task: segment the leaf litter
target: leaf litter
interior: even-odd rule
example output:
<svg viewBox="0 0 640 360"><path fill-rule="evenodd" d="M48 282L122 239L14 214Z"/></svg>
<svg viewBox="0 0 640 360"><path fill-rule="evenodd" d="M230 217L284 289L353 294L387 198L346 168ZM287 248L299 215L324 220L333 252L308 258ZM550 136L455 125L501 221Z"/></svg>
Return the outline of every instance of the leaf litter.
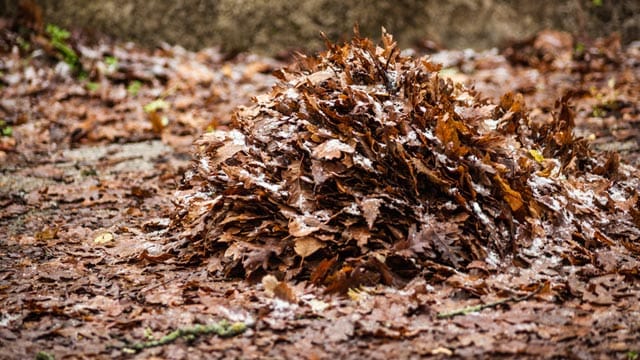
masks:
<svg viewBox="0 0 640 360"><path fill-rule="evenodd" d="M415 276L436 276L444 266L452 272L465 272L472 263L482 262L494 272L515 267L533 270L541 260L558 266L591 265L596 272L605 270L595 255L601 251L614 251L636 261L620 272L638 274L638 242L640 230L633 214L638 201L638 169L620 162L618 154L592 152L584 139L574 135L575 113L571 106L571 93L560 98L544 122L530 118L521 94L506 93L494 104L478 93L439 75L441 67L425 58L402 57L390 35L384 32L381 47L356 34L352 41L344 45L327 44L328 50L316 57L301 57L297 63L276 73L280 80L268 94L258 96L254 105L234 113L233 130L222 130L198 140L195 163L176 195L178 211L171 228L182 232L178 240L183 255L221 258L220 271L227 276L259 277L269 273L288 280L312 279L314 284L344 291L361 286L404 284Z"/></svg>
<svg viewBox="0 0 640 360"><path fill-rule="evenodd" d="M247 325L244 335L225 339L205 336L142 350L138 358L244 357L372 358L407 357L631 357L638 352L638 260L634 229L638 217L632 164L638 165L638 45L621 45L615 36L582 44L562 33L546 33L496 52L441 50L420 61L420 50L390 51L359 38L344 46L331 45L324 57L305 57L278 74L280 83L268 94L263 93L276 82L266 73L281 66L275 60L244 55L229 60L212 48L193 53L171 45L152 50L106 41L91 44L81 32L72 31L66 41L89 80L78 79L46 45L47 36L13 20L2 20L1 129L9 129L0 138L1 188L0 344L7 358L26 358L44 354L56 357L122 357L122 346L146 343L178 329L195 329L227 319ZM194 173L184 184L179 216L170 225L174 196L192 140L202 134ZM251 161L248 167L230 172L230 179L243 179L231 192L213 195L222 184L221 171L238 166L237 161ZM234 123L257 125L227 128L230 110L256 96L259 103L239 111ZM248 213L225 207L221 219L208 211L224 204L247 207L251 192L256 198ZM157 110L156 126L143 107L161 98L169 106ZM174 240L168 226L187 231L184 244ZM438 319L439 313L485 309L462 316ZM599 150L614 150L620 156L592 153L578 134ZM166 251L179 247L188 265ZM224 231L219 240L207 236L220 226ZM93 241L105 234L114 239L102 245ZM346 295L322 294L322 289ZM244 282L242 276L262 281Z"/></svg>

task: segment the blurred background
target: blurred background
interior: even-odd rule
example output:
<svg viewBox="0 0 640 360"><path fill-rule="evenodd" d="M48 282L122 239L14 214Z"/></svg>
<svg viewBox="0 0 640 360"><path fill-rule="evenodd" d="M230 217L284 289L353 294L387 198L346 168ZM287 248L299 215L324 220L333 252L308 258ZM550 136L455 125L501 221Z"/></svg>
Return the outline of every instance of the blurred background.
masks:
<svg viewBox="0 0 640 360"><path fill-rule="evenodd" d="M228 52L250 51L270 55L294 49L312 51L322 47L321 31L334 40L347 39L355 23L359 24L363 35L376 38L382 25L397 38L402 47L433 47L485 49L524 39L543 29L556 29L570 32L578 38L595 37L618 32L624 44L640 39L640 0L570 0L566 1L544 0L448 0L355 0L351 1L325 0L290 1L286 0L116 0L91 1L87 0L36 0L45 23L53 23L66 28L74 28L111 35L124 40L133 40L145 45L154 46L163 42L180 45L190 49L217 46ZM17 16L20 0L0 0L0 16Z"/></svg>

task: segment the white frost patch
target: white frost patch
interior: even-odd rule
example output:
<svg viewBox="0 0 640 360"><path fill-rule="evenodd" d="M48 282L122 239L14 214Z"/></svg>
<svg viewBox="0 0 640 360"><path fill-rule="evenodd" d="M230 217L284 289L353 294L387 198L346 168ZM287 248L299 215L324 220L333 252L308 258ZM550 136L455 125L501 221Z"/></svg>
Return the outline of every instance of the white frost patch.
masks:
<svg viewBox="0 0 640 360"><path fill-rule="evenodd" d="M576 188L567 188L568 195L573 199L581 203L581 205L590 209L594 207L593 201L595 196L592 190L588 190L584 191Z"/></svg>
<svg viewBox="0 0 640 360"><path fill-rule="evenodd" d="M337 139L331 139L317 146L313 151L312 155L314 158L331 160L332 159L339 158L343 152L346 153L354 153L355 151L354 147L341 141Z"/></svg>
<svg viewBox="0 0 640 360"><path fill-rule="evenodd" d="M354 164L355 164L365 169L370 171L375 172L372 161L368 158L356 153L353 157Z"/></svg>
<svg viewBox="0 0 640 360"><path fill-rule="evenodd" d="M295 130L296 132L296 127L292 126L283 126L274 136L274 137L278 137L284 139L288 139L292 137L293 137Z"/></svg>
<svg viewBox="0 0 640 360"><path fill-rule="evenodd" d="M233 322L244 322L247 326L251 326L255 324L255 320L252 315L245 311L239 310L241 311L232 310L224 306L220 305L218 308L219 313L229 320Z"/></svg>
<svg viewBox="0 0 640 360"><path fill-rule="evenodd" d="M272 303L274 312L285 312L294 311L299 306L296 304L294 304L279 298L274 298Z"/></svg>
<svg viewBox="0 0 640 360"><path fill-rule="evenodd" d="M415 131L411 130L408 134L399 138L399 141L404 144L407 144L413 146L417 146L421 143L419 143L417 135Z"/></svg>
<svg viewBox="0 0 640 360"><path fill-rule="evenodd" d="M543 250L544 249L545 239L538 236L534 237L531 245L527 248L522 251L526 255L535 257L539 257Z"/></svg>
<svg viewBox="0 0 640 360"><path fill-rule="evenodd" d="M484 123L490 130L495 130L500 122L500 120L490 119L486 119L485 118Z"/></svg>
<svg viewBox="0 0 640 360"><path fill-rule="evenodd" d="M356 216L359 216L361 213L356 203L351 203L351 205L349 205L349 207L344 208L345 213Z"/></svg>
<svg viewBox="0 0 640 360"><path fill-rule="evenodd" d="M201 158L200 161L200 165L203 170L207 173L211 172L210 171L210 169L208 161L206 158Z"/></svg>
<svg viewBox="0 0 640 360"><path fill-rule="evenodd" d="M367 96L374 106L374 109L375 117L378 118L382 117L383 111L382 105L377 101L374 100L371 96L367 94Z"/></svg>
<svg viewBox="0 0 640 360"><path fill-rule="evenodd" d="M229 138L233 140L233 145L245 145L245 136L239 131L234 129L234 130L228 132L228 134Z"/></svg>
<svg viewBox="0 0 640 360"><path fill-rule="evenodd" d="M611 199L617 202L623 202L627 201L627 197L624 191L620 189L617 187L612 187L608 189L608 193Z"/></svg>
<svg viewBox="0 0 640 360"><path fill-rule="evenodd" d="M278 193L281 189L281 185L268 183L264 179L264 173L257 177L253 175L246 170L242 169L240 173L243 181L246 179L252 182L256 185L268 190L274 193Z"/></svg>
<svg viewBox="0 0 640 360"><path fill-rule="evenodd" d="M477 202L473 201L472 203L471 201L472 207L472 208L474 212L485 226L490 226L491 223L489 218L482 210Z"/></svg>
<svg viewBox="0 0 640 360"><path fill-rule="evenodd" d="M10 314L6 313L8 314L2 314L2 316L0 318L0 326L3 327L8 327L12 321L17 320L22 317L21 316L20 314Z"/></svg>
<svg viewBox="0 0 640 360"><path fill-rule="evenodd" d="M475 182L472 182L472 186L474 190L475 191L483 196L489 196L491 195L491 191L486 187L482 185Z"/></svg>
<svg viewBox="0 0 640 360"><path fill-rule="evenodd" d="M493 267L499 267L502 262L500 258L496 252L492 250L490 251L489 251L486 258L485 257L485 262L489 265Z"/></svg>
<svg viewBox="0 0 640 360"><path fill-rule="evenodd" d="M287 98L295 100L296 99L298 99L299 95L297 91L293 88L287 88L287 89L284 94Z"/></svg>
<svg viewBox="0 0 640 360"><path fill-rule="evenodd" d="M185 191L181 191L179 190L174 193L174 198L181 199L186 202L190 202L195 200L199 200L203 202L207 202L210 201L214 204L222 198L222 195L218 195L215 199L210 199L210 194L201 192L199 191L192 193Z"/></svg>
<svg viewBox="0 0 640 360"><path fill-rule="evenodd" d="M534 174L529 178L527 182L529 186L533 188L552 189L556 185L553 179L536 175Z"/></svg>
<svg viewBox="0 0 640 360"><path fill-rule="evenodd" d="M451 201L447 201L444 205L443 203L443 208L446 210L452 211L457 209L458 207L459 206Z"/></svg>

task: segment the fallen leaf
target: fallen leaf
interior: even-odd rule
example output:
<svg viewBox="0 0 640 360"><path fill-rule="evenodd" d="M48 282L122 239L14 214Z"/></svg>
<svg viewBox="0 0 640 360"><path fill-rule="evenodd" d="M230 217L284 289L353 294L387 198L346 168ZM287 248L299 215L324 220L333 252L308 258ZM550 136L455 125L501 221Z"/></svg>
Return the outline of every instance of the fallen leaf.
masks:
<svg viewBox="0 0 640 360"><path fill-rule="evenodd" d="M307 302L313 312L317 314L321 314L327 309L330 307L330 304L320 300L316 299L312 299Z"/></svg>
<svg viewBox="0 0 640 360"><path fill-rule="evenodd" d="M325 246L323 242L313 237L301 237L295 239L294 249L296 253L303 258L306 258Z"/></svg>
<svg viewBox="0 0 640 360"><path fill-rule="evenodd" d="M375 222L380 212L379 208L383 202L381 199L367 198L362 201L359 204L362 210L369 229L372 229Z"/></svg>
<svg viewBox="0 0 640 360"><path fill-rule="evenodd" d="M346 153L351 154L355 152L355 149L351 146L336 139L331 139L317 146L313 151L312 156L317 159L331 160L342 157L342 153Z"/></svg>
<svg viewBox="0 0 640 360"><path fill-rule="evenodd" d="M453 351L445 347L438 347L431 350L431 355L440 355L451 356L453 355Z"/></svg>
<svg viewBox="0 0 640 360"><path fill-rule="evenodd" d="M316 221L308 216L295 216L289 223L289 232L292 236L297 237L305 237L319 230L321 227L312 225L316 223Z"/></svg>
<svg viewBox="0 0 640 360"><path fill-rule="evenodd" d="M265 275L262 279L261 282L268 296L274 296L274 291L277 286L279 282L279 281L274 275L268 274L269 275Z"/></svg>
<svg viewBox="0 0 640 360"><path fill-rule="evenodd" d="M536 162L541 163L544 161L544 157L538 150L534 149L530 149L529 152L529 154L533 157Z"/></svg>
<svg viewBox="0 0 640 360"><path fill-rule="evenodd" d="M102 245L107 244L113 241L114 240L114 236L112 233L108 232L104 232L95 237L93 241L95 244Z"/></svg>
<svg viewBox="0 0 640 360"><path fill-rule="evenodd" d="M268 296L273 297L293 303L297 303L297 297L294 292L293 288L283 281L280 281L274 276L270 274L264 276L261 281L267 295Z"/></svg>

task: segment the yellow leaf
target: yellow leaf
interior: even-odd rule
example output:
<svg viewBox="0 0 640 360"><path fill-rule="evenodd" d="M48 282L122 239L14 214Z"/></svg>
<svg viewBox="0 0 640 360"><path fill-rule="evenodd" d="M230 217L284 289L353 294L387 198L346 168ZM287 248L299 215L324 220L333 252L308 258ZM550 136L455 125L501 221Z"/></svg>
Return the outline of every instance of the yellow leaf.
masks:
<svg viewBox="0 0 640 360"><path fill-rule="evenodd" d="M147 104L143 107L143 109L146 113L150 113L157 112L160 110L165 110L169 108L169 103L162 99L157 99Z"/></svg>
<svg viewBox="0 0 640 360"><path fill-rule="evenodd" d="M544 157L538 150L534 149L530 149L529 152L529 154L533 157L536 162L541 163L544 161Z"/></svg>
<svg viewBox="0 0 640 360"><path fill-rule="evenodd" d="M358 301L364 300L370 297L370 292L371 288L365 287L361 287L359 288L350 288L348 289L347 294L350 299L355 302L360 302Z"/></svg>
<svg viewBox="0 0 640 360"><path fill-rule="evenodd" d="M101 245L109 243L113 241L114 240L114 236L113 234L109 232L104 232L106 233L102 233L99 235L94 239L94 243L97 244Z"/></svg>
<svg viewBox="0 0 640 360"><path fill-rule="evenodd" d="M229 64L225 64L222 68L221 71L223 75L229 78L231 78L233 75L233 69Z"/></svg>
<svg viewBox="0 0 640 360"><path fill-rule="evenodd" d="M349 288L347 294L349 298L353 301L359 301L361 297L362 293L360 290L353 288Z"/></svg>

